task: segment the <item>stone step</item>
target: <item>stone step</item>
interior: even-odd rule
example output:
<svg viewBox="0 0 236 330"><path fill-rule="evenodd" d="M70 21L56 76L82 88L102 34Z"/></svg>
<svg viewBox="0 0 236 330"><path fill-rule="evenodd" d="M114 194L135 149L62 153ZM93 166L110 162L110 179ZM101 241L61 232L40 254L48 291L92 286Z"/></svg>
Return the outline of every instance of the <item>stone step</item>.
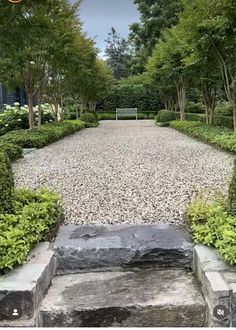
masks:
<svg viewBox="0 0 236 330"><path fill-rule="evenodd" d="M203 327L205 324L205 303L192 275L185 270L175 269L162 270L157 268L142 268L138 269L133 266L132 270L111 271L107 272L95 272L75 274L60 276L55 277L51 287L42 304L40 311L40 326L47 327L166 327Z"/></svg>
<svg viewBox="0 0 236 330"><path fill-rule="evenodd" d="M163 224L156 224L152 225L114 226L81 226L71 225L61 227L54 245L55 252L58 262L57 274L61 275L64 274L75 273L81 270L85 270L115 266L128 266L138 264L156 263L160 266L169 267L174 267L191 268L193 253L193 244L190 236L185 230L173 225Z"/></svg>

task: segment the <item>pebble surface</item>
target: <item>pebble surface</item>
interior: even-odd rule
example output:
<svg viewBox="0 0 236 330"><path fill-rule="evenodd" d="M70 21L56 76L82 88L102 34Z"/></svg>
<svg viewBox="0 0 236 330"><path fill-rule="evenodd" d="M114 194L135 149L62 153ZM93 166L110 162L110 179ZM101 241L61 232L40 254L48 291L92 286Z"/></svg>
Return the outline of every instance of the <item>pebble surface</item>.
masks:
<svg viewBox="0 0 236 330"><path fill-rule="evenodd" d="M234 156L186 136L170 128L161 128L154 125L153 121L147 120L137 121L109 121L101 122L99 128L89 128L39 150L33 151L13 164L16 187L38 188L42 185L62 194L66 220L66 224L143 224L162 222L183 225L183 213L190 200L196 196L198 192L216 190L227 193L227 184L232 172Z"/></svg>

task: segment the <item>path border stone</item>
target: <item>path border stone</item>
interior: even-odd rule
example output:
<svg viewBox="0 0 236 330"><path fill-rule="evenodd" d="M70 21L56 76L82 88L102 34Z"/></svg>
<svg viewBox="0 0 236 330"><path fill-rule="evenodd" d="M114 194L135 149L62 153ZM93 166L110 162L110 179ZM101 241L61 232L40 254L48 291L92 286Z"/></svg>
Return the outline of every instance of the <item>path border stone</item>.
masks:
<svg viewBox="0 0 236 330"><path fill-rule="evenodd" d="M207 326L212 327L236 327L236 267L232 267L227 263L216 249L199 244L194 246L193 259L193 270L202 289L202 291L208 306L207 313ZM215 315L214 310L217 306L221 306L227 310L228 312L224 319L217 318Z"/></svg>
<svg viewBox="0 0 236 330"><path fill-rule="evenodd" d="M0 278L0 322L1 326L6 327L22 326L23 327L33 327L38 325L38 309L48 289L55 274L57 266L57 262L54 255L54 251L50 249L50 243L44 242L39 244L31 251L27 262L21 266L19 266Z"/></svg>

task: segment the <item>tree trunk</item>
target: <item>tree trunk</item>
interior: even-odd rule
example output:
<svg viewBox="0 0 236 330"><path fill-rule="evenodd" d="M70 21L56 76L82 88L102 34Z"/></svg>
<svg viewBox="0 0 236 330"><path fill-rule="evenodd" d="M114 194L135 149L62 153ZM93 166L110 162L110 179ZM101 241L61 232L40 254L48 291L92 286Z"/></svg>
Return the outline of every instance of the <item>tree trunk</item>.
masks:
<svg viewBox="0 0 236 330"><path fill-rule="evenodd" d="M55 114L54 112L55 118L55 123L58 123L58 106L59 106L57 102L54 103L55 110Z"/></svg>
<svg viewBox="0 0 236 330"><path fill-rule="evenodd" d="M42 101L40 93L38 96L38 127L39 131L41 129L42 121L42 110L41 103Z"/></svg>
<svg viewBox="0 0 236 330"><path fill-rule="evenodd" d="M204 103L206 108L206 124L208 125L212 125L214 121L214 117L216 105L216 91L215 89L208 86L203 86L202 92L203 98Z"/></svg>
<svg viewBox="0 0 236 330"><path fill-rule="evenodd" d="M234 103L233 106L233 116L234 130L236 133L236 103Z"/></svg>
<svg viewBox="0 0 236 330"><path fill-rule="evenodd" d="M178 103L180 111L180 120L185 120L185 116L186 100L186 85L183 79L181 77L181 79L176 85L178 99Z"/></svg>
<svg viewBox="0 0 236 330"><path fill-rule="evenodd" d="M60 121L63 122L64 120L64 110L63 103L63 99L61 96L61 108Z"/></svg>
<svg viewBox="0 0 236 330"><path fill-rule="evenodd" d="M28 104L29 110L29 128L32 129L34 128L34 118L33 103L33 94L31 90L29 91L27 91Z"/></svg>

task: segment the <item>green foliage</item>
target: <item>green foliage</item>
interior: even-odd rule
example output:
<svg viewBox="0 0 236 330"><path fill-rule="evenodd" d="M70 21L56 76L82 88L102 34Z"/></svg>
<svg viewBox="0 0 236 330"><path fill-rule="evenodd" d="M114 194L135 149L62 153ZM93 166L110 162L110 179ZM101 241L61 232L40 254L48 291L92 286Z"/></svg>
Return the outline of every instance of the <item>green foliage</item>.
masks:
<svg viewBox="0 0 236 330"><path fill-rule="evenodd" d="M12 173L10 161L6 153L1 148L0 151L0 214L10 213L13 212L14 208L14 186L13 173ZM1 229L0 232L1 234Z"/></svg>
<svg viewBox="0 0 236 330"><path fill-rule="evenodd" d="M4 151L7 155L8 156L10 161L13 161L18 159L22 157L22 155L23 151L21 147L10 143L2 143L0 139L0 152Z"/></svg>
<svg viewBox="0 0 236 330"><path fill-rule="evenodd" d="M191 203L187 210L186 214L186 218L189 226L192 232L194 241L200 243L215 247L219 250L223 257L233 265L236 265L236 217L230 214L225 206L225 201L217 199L215 201L211 202L204 197L203 197Z"/></svg>
<svg viewBox="0 0 236 330"><path fill-rule="evenodd" d="M223 101L225 102L221 102L216 106L215 113L216 115L223 116L228 116L233 117L233 108L231 103L229 102Z"/></svg>
<svg viewBox="0 0 236 330"><path fill-rule="evenodd" d="M193 137L195 137L214 145L215 145L225 150L230 151L236 153L236 137L235 133L231 130L227 128L216 127L208 126L200 122L194 121L179 121L177 120L170 123L171 127L176 129Z"/></svg>
<svg viewBox="0 0 236 330"><path fill-rule="evenodd" d="M168 110L160 110L157 116L156 117L156 122L161 123L169 123L174 120L175 120L175 116L174 113Z"/></svg>
<svg viewBox="0 0 236 330"><path fill-rule="evenodd" d="M54 124L49 124L43 125L41 129L25 130L13 131L6 134L0 140L5 143L11 143L19 146L23 148L41 148L66 136L74 133L86 127L85 123L76 120L74 121L66 121L62 123Z"/></svg>
<svg viewBox="0 0 236 330"><path fill-rule="evenodd" d="M186 106L186 112L189 113L204 114L205 112L205 105L204 107L203 103L199 102L198 103L192 102L189 101Z"/></svg>
<svg viewBox="0 0 236 330"><path fill-rule="evenodd" d="M235 158L234 165L234 169L233 173L229 186L229 194L228 192L229 206L230 211L235 217L236 215L236 160Z"/></svg>
<svg viewBox="0 0 236 330"><path fill-rule="evenodd" d="M130 27L130 38L135 47L135 51L134 58L132 62L132 72L136 74L144 71L146 62L148 58L151 54L155 45L160 38L164 30L165 30L176 24L178 21L178 14L182 9L182 3L178 0L171 0L167 1L159 0L136 0L133 2L137 5L141 15L139 23L133 23Z"/></svg>
<svg viewBox="0 0 236 330"><path fill-rule="evenodd" d="M117 108L138 108L138 112L146 112L151 111L158 112L159 109L163 107L163 104L160 97L158 92L156 89L149 86L145 86L144 84L134 85L136 84L123 84L125 83L115 86L111 87L108 96L99 104L97 108L99 112L115 112Z"/></svg>
<svg viewBox="0 0 236 330"><path fill-rule="evenodd" d="M97 119L95 115L93 114L95 113L87 112L85 113L84 113L80 116L80 120L87 123L96 123L97 121Z"/></svg>
<svg viewBox="0 0 236 330"><path fill-rule="evenodd" d="M12 269L16 265L24 262L32 247L38 242L44 239L50 230L61 218L62 214L62 210L59 202L60 198L57 194L44 189L33 192L29 190L17 190L15 196L15 203L16 205L14 214L0 214L0 230L1 234L0 239L0 271Z"/></svg>
<svg viewBox="0 0 236 330"><path fill-rule="evenodd" d="M112 70L114 77L119 80L128 77L130 73L130 68L131 54L129 44L127 40L122 37L117 32L114 27L112 27L110 32L109 32L107 40L105 40L107 44L107 46L105 50L105 54L107 58L107 63Z"/></svg>
<svg viewBox="0 0 236 330"><path fill-rule="evenodd" d="M99 112L98 115L99 120L115 120L116 118L116 113L114 112ZM145 112L138 112L138 119L154 119L156 116L157 115L157 111L153 112L149 111ZM130 117L126 116L128 117L124 117L123 120L134 119L134 116Z"/></svg>
<svg viewBox="0 0 236 330"><path fill-rule="evenodd" d="M26 129L29 127L28 118L28 112L24 110L20 110L16 107L11 107L10 109L6 109L3 113L0 113L0 135L2 135L10 131L20 129Z"/></svg>

